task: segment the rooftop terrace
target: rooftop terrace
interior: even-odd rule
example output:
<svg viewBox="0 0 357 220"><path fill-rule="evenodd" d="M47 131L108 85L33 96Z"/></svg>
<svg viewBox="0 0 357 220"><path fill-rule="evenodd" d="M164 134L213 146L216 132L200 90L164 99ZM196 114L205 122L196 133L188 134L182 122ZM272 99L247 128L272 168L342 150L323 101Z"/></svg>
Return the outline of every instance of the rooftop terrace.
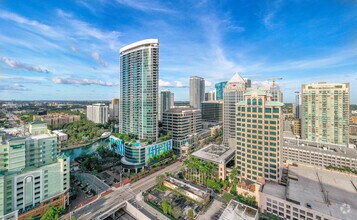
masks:
<svg viewBox="0 0 357 220"><path fill-rule="evenodd" d="M258 219L258 210L249 206L243 204L237 201L233 200L232 199L220 217L219 220L233 220L231 219L238 220L253 220Z"/></svg>
<svg viewBox="0 0 357 220"><path fill-rule="evenodd" d="M233 146L230 147L222 145L211 144L193 153L192 155L200 159L211 162L217 164L223 161L223 162L227 163L234 155L235 151L235 147Z"/></svg>

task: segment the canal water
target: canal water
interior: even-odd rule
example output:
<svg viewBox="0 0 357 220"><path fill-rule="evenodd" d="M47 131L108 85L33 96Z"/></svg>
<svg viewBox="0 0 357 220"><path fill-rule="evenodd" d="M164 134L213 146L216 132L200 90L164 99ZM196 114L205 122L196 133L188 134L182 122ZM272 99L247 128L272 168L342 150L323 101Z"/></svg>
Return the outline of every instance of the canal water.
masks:
<svg viewBox="0 0 357 220"><path fill-rule="evenodd" d="M65 150L61 150L61 154L62 153L67 156L69 156L71 161L75 160L78 157L82 155L86 155L91 154L96 151L96 149L100 146L102 146L106 148L110 148L110 142L109 137L101 139L100 139L97 141L90 144L81 146L74 148Z"/></svg>

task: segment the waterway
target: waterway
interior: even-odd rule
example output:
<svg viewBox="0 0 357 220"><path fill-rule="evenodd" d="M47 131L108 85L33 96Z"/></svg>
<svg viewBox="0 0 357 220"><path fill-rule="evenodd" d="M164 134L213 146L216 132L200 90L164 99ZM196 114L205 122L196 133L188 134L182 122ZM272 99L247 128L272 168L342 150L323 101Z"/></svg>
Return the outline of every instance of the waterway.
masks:
<svg viewBox="0 0 357 220"><path fill-rule="evenodd" d="M82 155L86 155L91 154L96 151L96 149L100 146L104 146L102 147L109 148L110 146L110 142L109 137L101 139L100 139L95 142L92 143L87 145L79 146L75 148L68 149L64 150L60 150L62 151L60 152L65 154L63 155L70 156L71 161L75 160L78 157ZM70 146L68 147L70 148Z"/></svg>

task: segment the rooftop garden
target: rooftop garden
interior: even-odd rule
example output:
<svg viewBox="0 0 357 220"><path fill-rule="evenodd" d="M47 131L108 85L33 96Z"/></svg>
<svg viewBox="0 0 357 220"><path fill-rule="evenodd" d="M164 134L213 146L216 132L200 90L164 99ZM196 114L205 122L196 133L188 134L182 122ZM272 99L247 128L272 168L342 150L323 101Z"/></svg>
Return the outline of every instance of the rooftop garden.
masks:
<svg viewBox="0 0 357 220"><path fill-rule="evenodd" d="M136 135L128 133L112 133L112 135L124 141L125 144L132 144L137 143L137 140ZM161 142L166 141L172 138L172 132L168 132L166 135L162 136L157 139L156 143L160 143ZM143 139L139 139L139 143L144 144L144 143L149 145L155 143L150 139L147 138Z"/></svg>
<svg viewBox="0 0 357 220"><path fill-rule="evenodd" d="M340 171L340 172L351 173L357 175L357 170L349 167L340 167L329 165L325 167L327 168L325 169Z"/></svg>

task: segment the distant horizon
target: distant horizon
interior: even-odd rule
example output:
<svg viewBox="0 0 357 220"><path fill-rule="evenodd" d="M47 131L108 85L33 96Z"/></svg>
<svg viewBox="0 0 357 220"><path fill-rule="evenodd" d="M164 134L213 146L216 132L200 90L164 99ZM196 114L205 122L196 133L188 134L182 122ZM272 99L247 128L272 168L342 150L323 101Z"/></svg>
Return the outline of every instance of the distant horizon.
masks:
<svg viewBox="0 0 357 220"><path fill-rule="evenodd" d="M111 102L111 100L0 100L0 102L33 102L66 102ZM189 100L175 100L175 102L189 102ZM282 102L285 104L294 104L294 102ZM357 103L350 103L350 105L357 105Z"/></svg>

